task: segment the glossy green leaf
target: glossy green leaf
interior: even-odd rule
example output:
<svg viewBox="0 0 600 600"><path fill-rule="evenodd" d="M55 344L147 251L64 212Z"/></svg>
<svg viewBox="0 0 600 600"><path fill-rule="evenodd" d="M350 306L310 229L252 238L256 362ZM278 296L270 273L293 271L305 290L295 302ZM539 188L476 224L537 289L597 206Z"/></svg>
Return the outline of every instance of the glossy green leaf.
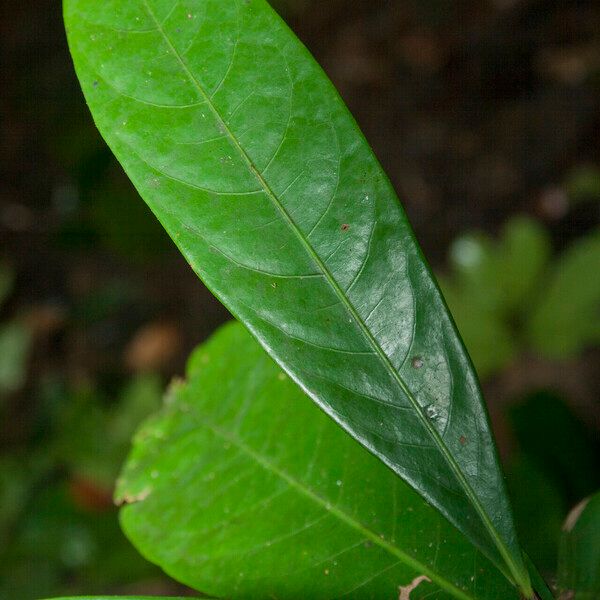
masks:
<svg viewBox="0 0 600 600"><path fill-rule="evenodd" d="M558 583L563 598L570 600L595 600L600 597L600 492L583 501L573 509L565 521L559 552L559 560Z"/></svg>
<svg viewBox="0 0 600 600"><path fill-rule="evenodd" d="M252 332L277 361L328 414L428 499L529 593L528 579L516 538L505 489L476 376L391 185L340 98L308 52L264 0L64 0L69 43L83 90L99 129L143 197L205 283Z"/></svg>
<svg viewBox="0 0 600 600"><path fill-rule="evenodd" d="M330 421L270 359L239 323L227 325L191 356L187 383L173 386L161 413L141 427L117 488L117 501L131 503L122 509L121 520L125 532L141 552L175 578L196 589L226 598L397 599L399 588L426 576L412 593L411 600L427 597L511 600L520 596L504 576L437 512L373 456Z"/></svg>

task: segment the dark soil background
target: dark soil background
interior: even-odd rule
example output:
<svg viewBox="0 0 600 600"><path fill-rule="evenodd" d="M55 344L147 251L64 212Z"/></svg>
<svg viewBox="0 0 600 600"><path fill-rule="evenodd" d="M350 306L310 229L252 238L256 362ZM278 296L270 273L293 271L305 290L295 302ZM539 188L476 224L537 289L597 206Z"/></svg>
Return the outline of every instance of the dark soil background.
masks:
<svg viewBox="0 0 600 600"><path fill-rule="evenodd" d="M59 456L43 469L31 465L62 433L53 413L83 388L93 389L102 408L113 406L130 379L155 375L162 386L172 375L182 373L187 353L228 317L175 251L128 182L94 128L73 71L64 36L59 1L3 0L0 10L0 259L15 276L13 290L0 312L0 321L18 318L32 338L22 382L0 401L0 452L8 463L29 474L5 530L0 525L0 556L12 573L0 597L22 600L34 599L30 580L45 572L41 593L111 591L171 591L175 589L154 570L142 566L127 577L117 571L97 567L103 553L94 549L89 560L66 560L64 552L35 554L19 537L44 510L55 511L53 500L39 507L40 490L67 489L60 502L88 523L110 513L110 483ZM467 230L477 229L496 237L505 221L517 214L527 214L548 229L556 255L598 226L598 196L576 202L568 187L578 173L586 172L593 195L600 167L600 5L599 1L477 0L281 0L275 5L334 81L396 187L427 257L438 272L444 272L450 243ZM558 363L525 355L486 380L487 397L507 465L519 446L506 416L507 405L526 393L550 387L574 416L576 435L591 440L584 453L596 443L600 429L598 349L588 348L577 356ZM558 510L562 514L587 488L563 490ZM546 573L553 574L554 550L548 550ZM539 533L542 552L550 542ZM60 390L54 405L48 390Z"/></svg>

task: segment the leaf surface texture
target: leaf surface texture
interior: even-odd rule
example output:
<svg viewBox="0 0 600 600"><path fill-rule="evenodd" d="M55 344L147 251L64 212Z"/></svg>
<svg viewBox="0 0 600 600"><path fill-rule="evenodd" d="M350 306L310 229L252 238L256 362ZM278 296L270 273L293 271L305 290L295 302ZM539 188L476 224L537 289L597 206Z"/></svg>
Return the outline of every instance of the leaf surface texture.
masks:
<svg viewBox="0 0 600 600"><path fill-rule="evenodd" d="M307 51L264 0L106 0L65 0L65 15L70 46L81 83L97 125L143 197L204 282L253 333L281 366L329 415L410 484L528 591L528 583L483 402L473 369L389 181L334 88Z"/></svg>

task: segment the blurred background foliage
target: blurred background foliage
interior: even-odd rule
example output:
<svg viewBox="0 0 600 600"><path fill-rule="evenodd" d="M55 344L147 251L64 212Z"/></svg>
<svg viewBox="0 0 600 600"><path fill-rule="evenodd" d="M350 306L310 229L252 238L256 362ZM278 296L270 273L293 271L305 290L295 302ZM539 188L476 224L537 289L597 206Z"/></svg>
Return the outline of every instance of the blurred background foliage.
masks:
<svg viewBox="0 0 600 600"><path fill-rule="evenodd" d="M431 260L482 380L525 547L547 575L554 576L560 527L571 506L600 487L600 408L598 403L600 319L600 6L596 1L524 0L354 0L279 0L274 3L329 73L365 132L398 191L427 257ZM0 8L2 87L0 101L0 599L21 600L78 592L186 593L140 557L121 534L110 494L136 424L159 405L166 382L182 371L185 358L228 315L196 279L137 196L94 129L75 80L65 44L59 4L48 0L5 0Z"/></svg>

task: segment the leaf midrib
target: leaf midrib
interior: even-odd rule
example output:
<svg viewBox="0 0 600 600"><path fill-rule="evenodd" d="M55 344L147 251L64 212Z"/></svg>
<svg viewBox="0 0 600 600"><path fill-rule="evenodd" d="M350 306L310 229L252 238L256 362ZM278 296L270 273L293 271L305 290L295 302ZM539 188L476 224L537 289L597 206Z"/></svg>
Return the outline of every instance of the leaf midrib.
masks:
<svg viewBox="0 0 600 600"><path fill-rule="evenodd" d="M165 31L163 25L156 17L147 0L141 1L165 43L171 51L187 77L201 95L223 131L228 137L275 207L280 213L341 301L375 352L414 408L419 419L431 436L479 516L516 581L522 581L522 575L513 560L485 510L437 431L426 416L410 390L341 288L325 264L320 258L279 200L250 157L243 148L214 104L211 97L197 79ZM395 471L394 466L386 457L375 452L379 458Z"/></svg>

